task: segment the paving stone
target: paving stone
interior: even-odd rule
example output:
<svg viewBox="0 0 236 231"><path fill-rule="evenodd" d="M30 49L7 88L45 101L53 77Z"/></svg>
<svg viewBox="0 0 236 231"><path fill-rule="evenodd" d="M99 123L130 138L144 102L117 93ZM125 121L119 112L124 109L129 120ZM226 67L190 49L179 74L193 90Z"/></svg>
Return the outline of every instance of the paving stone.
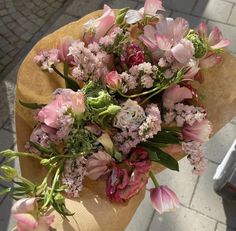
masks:
<svg viewBox="0 0 236 231"><path fill-rule="evenodd" d="M145 231L147 230L152 218L153 214L154 211L150 201L150 197L149 192L146 192L144 200L141 203L131 221L125 231ZM148 188L154 187L152 185L152 184L151 180L149 180L147 187Z"/></svg>
<svg viewBox="0 0 236 231"><path fill-rule="evenodd" d="M228 227L234 230L235 231L236 229L236 221L235 217L236 211L236 201L232 201L224 199L223 202L224 210L227 218L226 221L227 227Z"/></svg>
<svg viewBox="0 0 236 231"><path fill-rule="evenodd" d="M120 1L114 0L106 0L104 3L108 5L112 8L115 9L119 9L127 7L131 7L129 8L134 9L136 6L137 5L137 1L133 0L118 0Z"/></svg>
<svg viewBox="0 0 236 231"><path fill-rule="evenodd" d="M32 34L28 32L26 32L19 37L24 40L25 41L31 40L30 39L32 36Z"/></svg>
<svg viewBox="0 0 236 231"><path fill-rule="evenodd" d="M165 183L169 187L174 190L178 197L180 201L180 203L186 205L184 206L189 206L196 182L197 182L197 176L194 174L192 174L192 167L186 157L180 161L179 162L179 172L173 171L167 169L157 175L158 180L161 185L165 185ZM189 186L187 187L183 190L183 185L186 185L185 184Z"/></svg>
<svg viewBox="0 0 236 231"><path fill-rule="evenodd" d="M219 0L200 0L202 1L197 1L197 4L193 12L194 15L200 16L215 20L222 22L227 22L227 20L230 14L233 4L225 1Z"/></svg>
<svg viewBox="0 0 236 231"><path fill-rule="evenodd" d="M193 16L188 14L177 12L174 11L171 15L171 17L175 18L177 17L181 17L186 19L189 23L191 28L194 28L198 26L201 21L205 21L205 20L200 18L200 17Z"/></svg>
<svg viewBox="0 0 236 231"><path fill-rule="evenodd" d="M180 207L177 211L166 213L162 215L155 213L155 215L150 226L150 227L149 231L158 231L156 230L165 231L214 231L216 222L215 221L195 212L189 209L184 207Z"/></svg>
<svg viewBox="0 0 236 231"><path fill-rule="evenodd" d="M195 192L190 208L191 208L199 212L219 221L225 223L226 221L226 217L222 203L222 198L220 197L214 192L213 187L213 176L215 173L217 166L217 165L210 162L209 162L206 170L202 177L201 176Z"/></svg>
<svg viewBox="0 0 236 231"><path fill-rule="evenodd" d="M216 231L227 231L227 226L224 224L218 223L217 226Z"/></svg>
<svg viewBox="0 0 236 231"><path fill-rule="evenodd" d="M103 2L102 0L98 0L80 1L74 0L67 8L65 12L66 13L73 16L77 17L81 17L91 12L102 8L103 6Z"/></svg>
<svg viewBox="0 0 236 231"><path fill-rule="evenodd" d="M13 134L10 132L3 129L0 129L0 149L1 151L7 149L11 148L15 142L15 138Z"/></svg>
<svg viewBox="0 0 236 231"><path fill-rule="evenodd" d="M193 7L194 7L195 3L198 0L177 0L179 1L173 0L164 0L163 3L164 7L169 9L177 11L186 13L190 13L191 12Z"/></svg>
<svg viewBox="0 0 236 231"><path fill-rule="evenodd" d="M5 129L11 132L15 133L16 132L15 127L15 115L13 114L9 116L3 127Z"/></svg>
<svg viewBox="0 0 236 231"><path fill-rule="evenodd" d="M232 123L229 123L225 126L218 132L204 145L205 153L206 157L210 160L211 160L220 164L236 137L236 125Z"/></svg>
<svg viewBox="0 0 236 231"><path fill-rule="evenodd" d="M231 52L236 53L236 39L235 41L236 35L236 28L235 26L227 25L222 23L214 22L210 20L209 20L208 24L211 29L214 26L218 26L222 32L225 38L229 39L231 42L231 43L228 48Z"/></svg>
<svg viewBox="0 0 236 231"><path fill-rule="evenodd" d="M236 5L234 5L229 19L228 22L229 23L235 25L236 25Z"/></svg>

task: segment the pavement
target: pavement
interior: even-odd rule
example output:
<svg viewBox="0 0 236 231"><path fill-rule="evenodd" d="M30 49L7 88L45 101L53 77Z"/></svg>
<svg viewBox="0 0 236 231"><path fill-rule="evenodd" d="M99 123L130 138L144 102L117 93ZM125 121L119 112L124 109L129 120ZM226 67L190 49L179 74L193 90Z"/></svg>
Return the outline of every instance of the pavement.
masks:
<svg viewBox="0 0 236 231"><path fill-rule="evenodd" d="M114 8L119 8L127 6L138 9L142 7L144 0L89 0L85 1L79 0L0 0L0 151L9 148L15 148L14 107L14 103L16 76L19 66L25 56L37 41L45 35L70 22L78 19L90 12L102 8L103 4L105 3ZM200 177L191 174L191 167L186 159L180 160L180 172L176 173L166 170L157 175L160 183L169 185L179 196L181 203L181 207L175 212L159 215L152 209L149 199L148 191L144 200L141 204L126 231L153 231L157 230L164 231L231 231L236 230L236 205L232 202L223 200L213 191L213 182L212 178L218 165L222 160L233 141L236 137L236 117L222 129L206 144L205 148L206 156L208 160L208 168L204 175ZM236 0L164 0L164 4L168 10L165 12L166 16L176 17L179 16L186 18L194 28L201 20L205 20L210 28L215 25L219 27L227 38L231 40L231 44L229 48L231 53L236 54ZM0 231L10 231L15 224L14 220L10 216L10 211L13 201L8 197L0 197ZM0 190L8 185L0 182ZM16 161L13 166L19 170L19 165ZM148 187L152 187L150 181ZM4 160L0 159L0 163Z"/></svg>

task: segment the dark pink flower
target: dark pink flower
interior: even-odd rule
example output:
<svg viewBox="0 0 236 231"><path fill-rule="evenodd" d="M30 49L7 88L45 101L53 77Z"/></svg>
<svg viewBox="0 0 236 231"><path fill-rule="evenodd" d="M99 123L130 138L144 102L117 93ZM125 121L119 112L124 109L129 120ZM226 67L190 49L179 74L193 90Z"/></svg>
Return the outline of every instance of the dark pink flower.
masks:
<svg viewBox="0 0 236 231"><path fill-rule="evenodd" d="M112 71L110 72L106 75L105 80L107 87L112 88L110 89L115 90L119 89L121 81L121 78L117 71Z"/></svg>
<svg viewBox="0 0 236 231"><path fill-rule="evenodd" d="M183 138L185 141L197 141L201 143L202 143L208 140L209 138L209 136L212 130L210 122L206 119L205 119L200 122L197 121L191 126L186 123L185 122L184 126L182 130Z"/></svg>
<svg viewBox="0 0 236 231"><path fill-rule="evenodd" d="M74 59L72 55L68 55L69 53L69 48L74 40L73 41L72 37L67 36L69 37L65 37L61 39L59 44L58 47L59 52L58 57L60 61L66 61L69 65L73 65L73 63Z"/></svg>
<svg viewBox="0 0 236 231"><path fill-rule="evenodd" d="M152 204L155 210L161 214L175 209L179 207L179 200L174 192L166 186L159 186L159 187L151 189L150 190L150 195Z"/></svg>

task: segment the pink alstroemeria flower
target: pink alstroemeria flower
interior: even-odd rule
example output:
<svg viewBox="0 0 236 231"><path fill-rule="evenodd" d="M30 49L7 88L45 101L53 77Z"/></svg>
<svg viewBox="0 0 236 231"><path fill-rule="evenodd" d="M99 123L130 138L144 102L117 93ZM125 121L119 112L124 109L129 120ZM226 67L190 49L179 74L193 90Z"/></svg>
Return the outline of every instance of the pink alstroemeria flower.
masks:
<svg viewBox="0 0 236 231"><path fill-rule="evenodd" d="M199 61L195 60L196 59L191 59L188 63L185 68L186 68L186 71L183 77L183 79L188 80L194 79L195 75L196 76L200 69L199 65Z"/></svg>
<svg viewBox="0 0 236 231"><path fill-rule="evenodd" d="M85 29L87 32L90 32L90 34L88 33L89 39L86 39L86 34L85 36L85 40L91 40L86 42L90 42L94 41L98 42L101 37L106 36L104 35L108 32L112 32L111 28L115 25L115 14L113 10L107 5L105 3L102 16L96 19L92 19L88 21L88 22L84 24ZM91 36L91 32L95 34L93 34Z"/></svg>
<svg viewBox="0 0 236 231"><path fill-rule="evenodd" d="M152 204L154 208L158 213L162 214L162 213L171 211L177 208L179 208L180 203L178 198L174 192L166 186L159 186L159 187L151 189L150 190L150 196Z"/></svg>
<svg viewBox="0 0 236 231"><path fill-rule="evenodd" d="M211 133L212 129L210 121L206 119L205 119L200 122L197 121L191 126L185 123L183 128L182 131L183 139L186 141L196 141L202 143L203 143L209 140L209 136Z"/></svg>
<svg viewBox="0 0 236 231"><path fill-rule="evenodd" d="M224 39L222 34L218 27L214 26L208 37L207 35L208 31L207 26L205 22L201 22L197 28L196 29L197 33L204 39L212 50L215 50L223 48L229 45L230 43L231 42L227 39Z"/></svg>
<svg viewBox="0 0 236 231"><path fill-rule="evenodd" d="M69 53L69 48L74 40L73 39L72 37L68 36L66 37L65 37L61 39L59 44L58 47L59 52L58 56L60 61L66 61L69 65L73 65L73 63L74 59L72 55L68 55Z"/></svg>
<svg viewBox="0 0 236 231"><path fill-rule="evenodd" d="M165 10L162 5L162 1L160 0L146 0L143 8L139 9L138 11L136 10L128 10L125 16L125 19L128 24L133 24L141 20L146 16L155 16L157 11L159 10L161 11L165 11Z"/></svg>
<svg viewBox="0 0 236 231"><path fill-rule="evenodd" d="M121 78L117 71L112 71L108 73L105 77L105 82L107 86L108 87L113 90L118 90L120 86L121 80Z"/></svg>
<svg viewBox="0 0 236 231"><path fill-rule="evenodd" d="M17 223L17 227L18 231L48 231L50 226L54 221L54 215L45 216L41 216L41 217L36 214L38 214L37 207L37 203L36 198L24 198L19 200L13 205L13 206L11 210L14 218L16 219Z"/></svg>
<svg viewBox="0 0 236 231"><path fill-rule="evenodd" d="M59 117L66 111L65 109L71 108L73 112L77 115L78 115L82 114L85 110L84 96L82 92L81 91L75 92L70 89L62 89L61 88L60 93L56 94L53 100L39 111L38 116L38 118L40 122L45 124L50 127L55 128L60 128Z"/></svg>
<svg viewBox="0 0 236 231"><path fill-rule="evenodd" d="M163 95L163 105L165 108L172 109L174 106L174 104L183 101L185 99L190 99L192 98L192 94L191 90L186 87L180 87L179 85L175 85L165 90L165 91Z"/></svg>
<svg viewBox="0 0 236 231"><path fill-rule="evenodd" d="M110 164L111 166L112 158L109 154L104 151L98 151L98 152L91 155L88 159L86 163L86 176L93 180L97 180L100 176L107 174L111 169L109 167Z"/></svg>

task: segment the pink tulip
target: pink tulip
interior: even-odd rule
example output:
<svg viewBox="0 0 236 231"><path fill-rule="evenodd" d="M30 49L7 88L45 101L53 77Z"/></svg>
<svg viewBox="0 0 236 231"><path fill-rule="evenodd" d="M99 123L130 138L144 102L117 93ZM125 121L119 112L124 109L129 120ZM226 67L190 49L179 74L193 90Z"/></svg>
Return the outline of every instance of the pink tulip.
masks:
<svg viewBox="0 0 236 231"><path fill-rule="evenodd" d="M121 78L117 71L112 71L110 72L106 75L105 80L107 87L111 88L113 90L118 90L120 86L121 80Z"/></svg>
<svg viewBox="0 0 236 231"><path fill-rule="evenodd" d="M178 85L176 85L171 87L166 90L165 91L163 95L163 103L164 107L170 109L174 107L174 104L183 101L185 99L191 99L192 97L192 95L191 90L186 87L181 87Z"/></svg>
<svg viewBox="0 0 236 231"><path fill-rule="evenodd" d="M209 136L212 130L210 122L206 119L199 122L197 121L191 126L185 123L184 126L182 130L183 138L186 141L196 141L202 143L207 141L208 139L209 141Z"/></svg>
<svg viewBox="0 0 236 231"><path fill-rule="evenodd" d="M161 214L165 212L168 212L173 210L179 207L180 203L179 204L179 200L174 192L166 186L160 186L156 188L150 189L150 196L152 204L155 210Z"/></svg>
<svg viewBox="0 0 236 231"><path fill-rule="evenodd" d="M93 180L97 180L100 176L107 174L110 170L109 165L111 165L112 159L110 155L104 151L98 151L98 152L91 155L88 159L86 165L86 176Z"/></svg>
<svg viewBox="0 0 236 231"><path fill-rule="evenodd" d="M128 11L125 16L126 21L128 24L132 24L137 22L143 19L144 19L145 16L155 16L158 10L163 11L165 10L162 5L162 1L160 0L146 0L143 8L142 8L138 10L128 10Z"/></svg>
<svg viewBox="0 0 236 231"><path fill-rule="evenodd" d="M44 216L38 217L37 204L36 198L24 198L19 200L13 205L12 209L12 213L17 222L17 227L18 231L33 231L31 230L40 231L48 231L51 224L53 223L54 219L54 215Z"/></svg>
<svg viewBox="0 0 236 231"><path fill-rule="evenodd" d="M72 37L67 36L69 37L65 37L61 39L59 44L58 47L59 52L58 56L61 61L66 61L69 65L73 65L73 62L74 60L72 55L68 55L69 51L69 48L74 40L73 41Z"/></svg>

